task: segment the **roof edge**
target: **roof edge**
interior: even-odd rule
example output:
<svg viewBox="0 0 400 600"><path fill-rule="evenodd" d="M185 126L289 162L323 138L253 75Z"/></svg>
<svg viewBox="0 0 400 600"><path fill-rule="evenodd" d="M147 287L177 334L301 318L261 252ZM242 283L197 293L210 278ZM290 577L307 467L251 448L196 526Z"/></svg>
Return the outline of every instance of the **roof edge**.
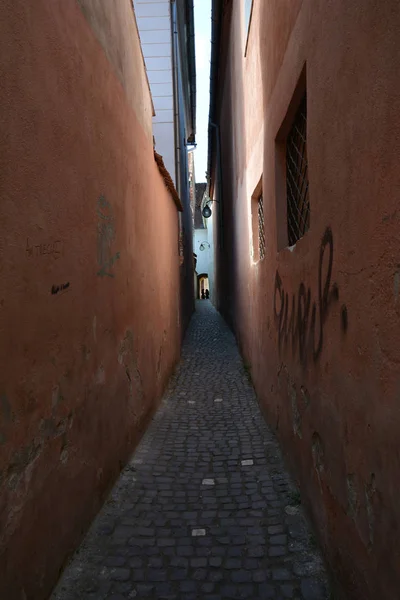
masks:
<svg viewBox="0 0 400 600"><path fill-rule="evenodd" d="M190 83L191 107L191 125L192 132L188 139L189 143L194 144L196 135L196 120L197 98L196 73L195 37L194 5L194 0L186 0L187 14L187 22L188 30L187 37L188 57L189 79Z"/></svg>
<svg viewBox="0 0 400 600"><path fill-rule="evenodd" d="M176 205L179 212L183 212L183 207L180 199L172 179L168 171L165 166L162 156L154 150L154 158L157 165L160 173L163 178L166 187L170 193Z"/></svg>
<svg viewBox="0 0 400 600"><path fill-rule="evenodd" d="M223 0L212 0L211 25L211 49L210 72L210 97L209 110L208 133L208 148L207 171L207 193L209 197L212 184L211 178L212 176L212 162L214 151L214 129L211 124L215 122L215 118L216 100L217 96L216 91L216 86L219 68L220 48L220 43L222 24L222 12Z"/></svg>

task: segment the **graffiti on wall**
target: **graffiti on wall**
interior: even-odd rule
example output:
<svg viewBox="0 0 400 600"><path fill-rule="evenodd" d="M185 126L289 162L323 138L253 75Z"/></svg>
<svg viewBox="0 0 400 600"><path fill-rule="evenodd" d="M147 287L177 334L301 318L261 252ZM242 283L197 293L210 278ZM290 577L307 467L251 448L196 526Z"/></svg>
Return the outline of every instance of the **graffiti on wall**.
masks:
<svg viewBox="0 0 400 600"><path fill-rule="evenodd" d="M37 244L30 243L29 238L27 238L26 247L26 254L28 258L46 256L44 255L52 256L53 259L57 260L62 255L63 251L63 245L61 240L57 240L53 242L49 242Z"/></svg>
<svg viewBox="0 0 400 600"><path fill-rule="evenodd" d="M99 270L98 269L97 275L101 277L107 276L113 278L114 276L113 269L115 262L121 257L119 252L113 253L112 247L116 236L115 227L115 221L111 205L102 194L97 203L97 213L98 217L97 230L97 258Z"/></svg>
<svg viewBox="0 0 400 600"><path fill-rule="evenodd" d="M315 362L322 352L324 341L324 329L331 305L339 301L339 289L337 284L332 282L332 273L334 250L334 245L332 231L328 226L321 241L319 256L317 296L313 298L311 289L301 282L296 293L290 298L284 287L282 279L278 271L276 272L274 294L274 313L278 334L279 352L291 344L293 355L297 352L302 363L306 363L310 355ZM348 318L347 309L344 304L341 309L341 329L346 332L348 325Z"/></svg>
<svg viewBox="0 0 400 600"><path fill-rule="evenodd" d="M51 293L52 295L56 295L61 293L64 292L69 289L70 285L70 282L68 282L58 285L53 285L51 289Z"/></svg>

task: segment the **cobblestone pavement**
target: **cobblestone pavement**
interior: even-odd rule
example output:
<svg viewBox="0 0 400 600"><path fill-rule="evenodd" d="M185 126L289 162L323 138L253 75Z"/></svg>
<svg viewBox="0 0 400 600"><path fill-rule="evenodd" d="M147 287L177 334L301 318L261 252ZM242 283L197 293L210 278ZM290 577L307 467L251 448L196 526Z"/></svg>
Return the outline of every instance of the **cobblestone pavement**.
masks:
<svg viewBox="0 0 400 600"><path fill-rule="evenodd" d="M299 496L284 468L276 440L262 418L253 389L247 377L232 333L208 301L199 301L186 338L181 362L162 404L147 432L52 596L52 600L110 600L145 599L214 600L244 598L265 600L270 599L324 600L330 599L324 566L299 504Z"/></svg>

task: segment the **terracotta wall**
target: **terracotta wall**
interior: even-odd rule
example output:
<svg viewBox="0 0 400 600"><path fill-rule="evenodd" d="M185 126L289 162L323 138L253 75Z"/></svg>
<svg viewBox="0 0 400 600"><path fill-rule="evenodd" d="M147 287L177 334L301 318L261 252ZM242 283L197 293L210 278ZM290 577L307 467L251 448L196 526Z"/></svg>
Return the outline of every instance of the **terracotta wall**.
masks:
<svg viewBox="0 0 400 600"><path fill-rule="evenodd" d="M400 285L399 190L400 114L399 49L400 6L397 0L378 3L374 0L270 0L255 0L247 55L245 59L242 31L242 3L233 2L231 17L226 13L221 45L228 51L227 61L219 75L219 121L222 139L224 242L217 256L219 305L234 327L268 420L276 429L319 532L320 539L344 599L396 599L400 583L400 504L398 500L400 402ZM281 209L283 200L278 187L276 139L305 66L308 104L308 150L311 215L311 228L292 250L279 248L277 240L282 231ZM261 176L263 183L266 247L265 259L254 264L251 255L251 196Z"/></svg>
<svg viewBox="0 0 400 600"><path fill-rule="evenodd" d="M154 161L151 126L152 106L130 1L3 0L0 23L0 88L2 149L0 155L0 525L0 597L9 600L44 600L50 592L65 559L76 546L138 440L178 358L180 346L178 212Z"/></svg>

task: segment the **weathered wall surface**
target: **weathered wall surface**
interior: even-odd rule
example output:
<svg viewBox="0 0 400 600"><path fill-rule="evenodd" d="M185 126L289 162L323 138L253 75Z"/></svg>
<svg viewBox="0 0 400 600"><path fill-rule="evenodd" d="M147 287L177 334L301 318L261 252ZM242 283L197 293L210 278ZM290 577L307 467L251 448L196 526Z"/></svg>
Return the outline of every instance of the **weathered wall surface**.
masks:
<svg viewBox="0 0 400 600"><path fill-rule="evenodd" d="M165 386L180 348L178 226L177 210L154 163L151 127L152 108L130 0L109 1L39 0L3 0L0 26L1 118L2 151L0 155L0 514L0 598L42 600L47 596L68 553L73 550L138 439Z"/></svg>
<svg viewBox="0 0 400 600"><path fill-rule="evenodd" d="M399 344L400 290L399 190L400 102L398 35L400 24L400 6L396 0L378 4L375 0L331 1L255 0L247 58L242 45L240 3L233 2L232 21L223 34L229 57L220 83L221 95L219 105L224 172L223 187L224 243L218 254L219 306L234 326L268 420L275 425L318 528L326 555L347 598L390 599L397 597L400 583L400 504L397 497L397 477L400 467L399 442L400 348ZM311 214L311 228L292 250L278 248L278 224L275 140L305 64L307 73L308 123L308 154ZM251 230L250 197L262 174L267 257L255 264L251 259ZM246 108L254 93L264 105L263 114ZM264 127L262 144L257 147L257 131ZM258 162L253 149L264 158Z"/></svg>

